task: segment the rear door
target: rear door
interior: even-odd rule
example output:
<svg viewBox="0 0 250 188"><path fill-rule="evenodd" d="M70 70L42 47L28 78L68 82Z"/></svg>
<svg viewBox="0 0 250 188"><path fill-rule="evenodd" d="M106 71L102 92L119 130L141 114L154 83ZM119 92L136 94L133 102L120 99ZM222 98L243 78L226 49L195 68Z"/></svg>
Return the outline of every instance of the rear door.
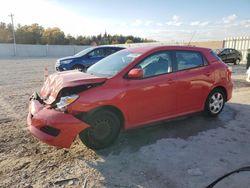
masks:
<svg viewBox="0 0 250 188"><path fill-rule="evenodd" d="M176 92L177 96L177 109L178 113L182 114L189 113L201 110L203 107L213 81L212 71L206 60L200 52L192 51L175 51L175 69L177 77L177 88Z"/></svg>
<svg viewBox="0 0 250 188"><path fill-rule="evenodd" d="M225 63L229 61L228 57L229 53L229 49L225 49L219 54L221 55L219 55L223 62L224 60Z"/></svg>
<svg viewBox="0 0 250 188"><path fill-rule="evenodd" d="M229 53L228 52L227 58L229 62L233 62L235 60L236 56L235 50L231 49L228 49Z"/></svg>

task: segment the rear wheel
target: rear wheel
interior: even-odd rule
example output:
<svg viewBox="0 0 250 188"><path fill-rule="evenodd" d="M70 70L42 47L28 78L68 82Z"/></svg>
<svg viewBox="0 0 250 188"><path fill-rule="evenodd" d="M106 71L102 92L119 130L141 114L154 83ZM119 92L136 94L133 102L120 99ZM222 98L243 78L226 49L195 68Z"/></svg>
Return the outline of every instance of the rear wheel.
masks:
<svg viewBox="0 0 250 188"><path fill-rule="evenodd" d="M225 96L224 92L220 89L214 89L209 95L206 101L205 108L205 110L204 110L207 115L214 117L220 114L224 106L225 102Z"/></svg>
<svg viewBox="0 0 250 188"><path fill-rule="evenodd" d="M234 65L239 65L240 63L240 59L236 59L234 63Z"/></svg>
<svg viewBox="0 0 250 188"><path fill-rule="evenodd" d="M88 147L92 149L102 149L106 147L107 147L113 143L119 134L121 126L121 123L119 118L113 112L105 110L101 110L103 111L98 111L96 112L87 120L91 127L83 131L79 134L79 136L82 142Z"/></svg>

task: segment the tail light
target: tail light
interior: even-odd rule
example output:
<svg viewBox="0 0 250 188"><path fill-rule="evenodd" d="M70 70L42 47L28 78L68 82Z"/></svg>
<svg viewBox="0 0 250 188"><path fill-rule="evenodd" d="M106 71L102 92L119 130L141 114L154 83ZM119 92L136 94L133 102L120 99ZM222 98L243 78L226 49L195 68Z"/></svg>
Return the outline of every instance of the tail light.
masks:
<svg viewBox="0 0 250 188"><path fill-rule="evenodd" d="M233 68L229 66L228 65L228 70L232 73L233 72Z"/></svg>
<svg viewBox="0 0 250 188"><path fill-rule="evenodd" d="M227 72L227 80L231 81L231 76L233 71L232 67L229 67L228 65Z"/></svg>

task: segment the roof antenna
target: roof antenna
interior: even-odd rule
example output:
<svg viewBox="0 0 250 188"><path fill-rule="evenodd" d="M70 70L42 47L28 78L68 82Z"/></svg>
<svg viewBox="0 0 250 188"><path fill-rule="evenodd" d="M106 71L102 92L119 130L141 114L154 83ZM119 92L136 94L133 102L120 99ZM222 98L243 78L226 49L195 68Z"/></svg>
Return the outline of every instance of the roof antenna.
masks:
<svg viewBox="0 0 250 188"><path fill-rule="evenodd" d="M188 45L189 46L194 37L197 32L198 31L194 31L194 33L193 33L189 42Z"/></svg>

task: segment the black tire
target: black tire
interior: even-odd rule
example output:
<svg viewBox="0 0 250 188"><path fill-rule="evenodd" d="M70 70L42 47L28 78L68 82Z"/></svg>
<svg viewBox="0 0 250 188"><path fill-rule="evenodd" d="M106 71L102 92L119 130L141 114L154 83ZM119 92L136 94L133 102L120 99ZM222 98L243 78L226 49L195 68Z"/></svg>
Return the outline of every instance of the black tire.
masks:
<svg viewBox="0 0 250 188"><path fill-rule="evenodd" d="M240 63L240 59L236 59L234 62L234 65L239 65Z"/></svg>
<svg viewBox="0 0 250 188"><path fill-rule="evenodd" d="M225 104L226 100L225 94L222 89L214 89L209 95L206 100L204 112L205 112L205 114L211 117L215 117L219 115L223 109Z"/></svg>
<svg viewBox="0 0 250 188"><path fill-rule="evenodd" d="M119 118L113 112L106 110L100 110L91 115L87 120L91 127L83 131L79 134L79 136L82 142L89 148L94 149L96 150L105 148L112 144L118 136L121 128L121 122Z"/></svg>
<svg viewBox="0 0 250 188"><path fill-rule="evenodd" d="M85 72L86 70L86 68L84 66L80 65L74 65L73 68L73 70L78 70L82 72Z"/></svg>

